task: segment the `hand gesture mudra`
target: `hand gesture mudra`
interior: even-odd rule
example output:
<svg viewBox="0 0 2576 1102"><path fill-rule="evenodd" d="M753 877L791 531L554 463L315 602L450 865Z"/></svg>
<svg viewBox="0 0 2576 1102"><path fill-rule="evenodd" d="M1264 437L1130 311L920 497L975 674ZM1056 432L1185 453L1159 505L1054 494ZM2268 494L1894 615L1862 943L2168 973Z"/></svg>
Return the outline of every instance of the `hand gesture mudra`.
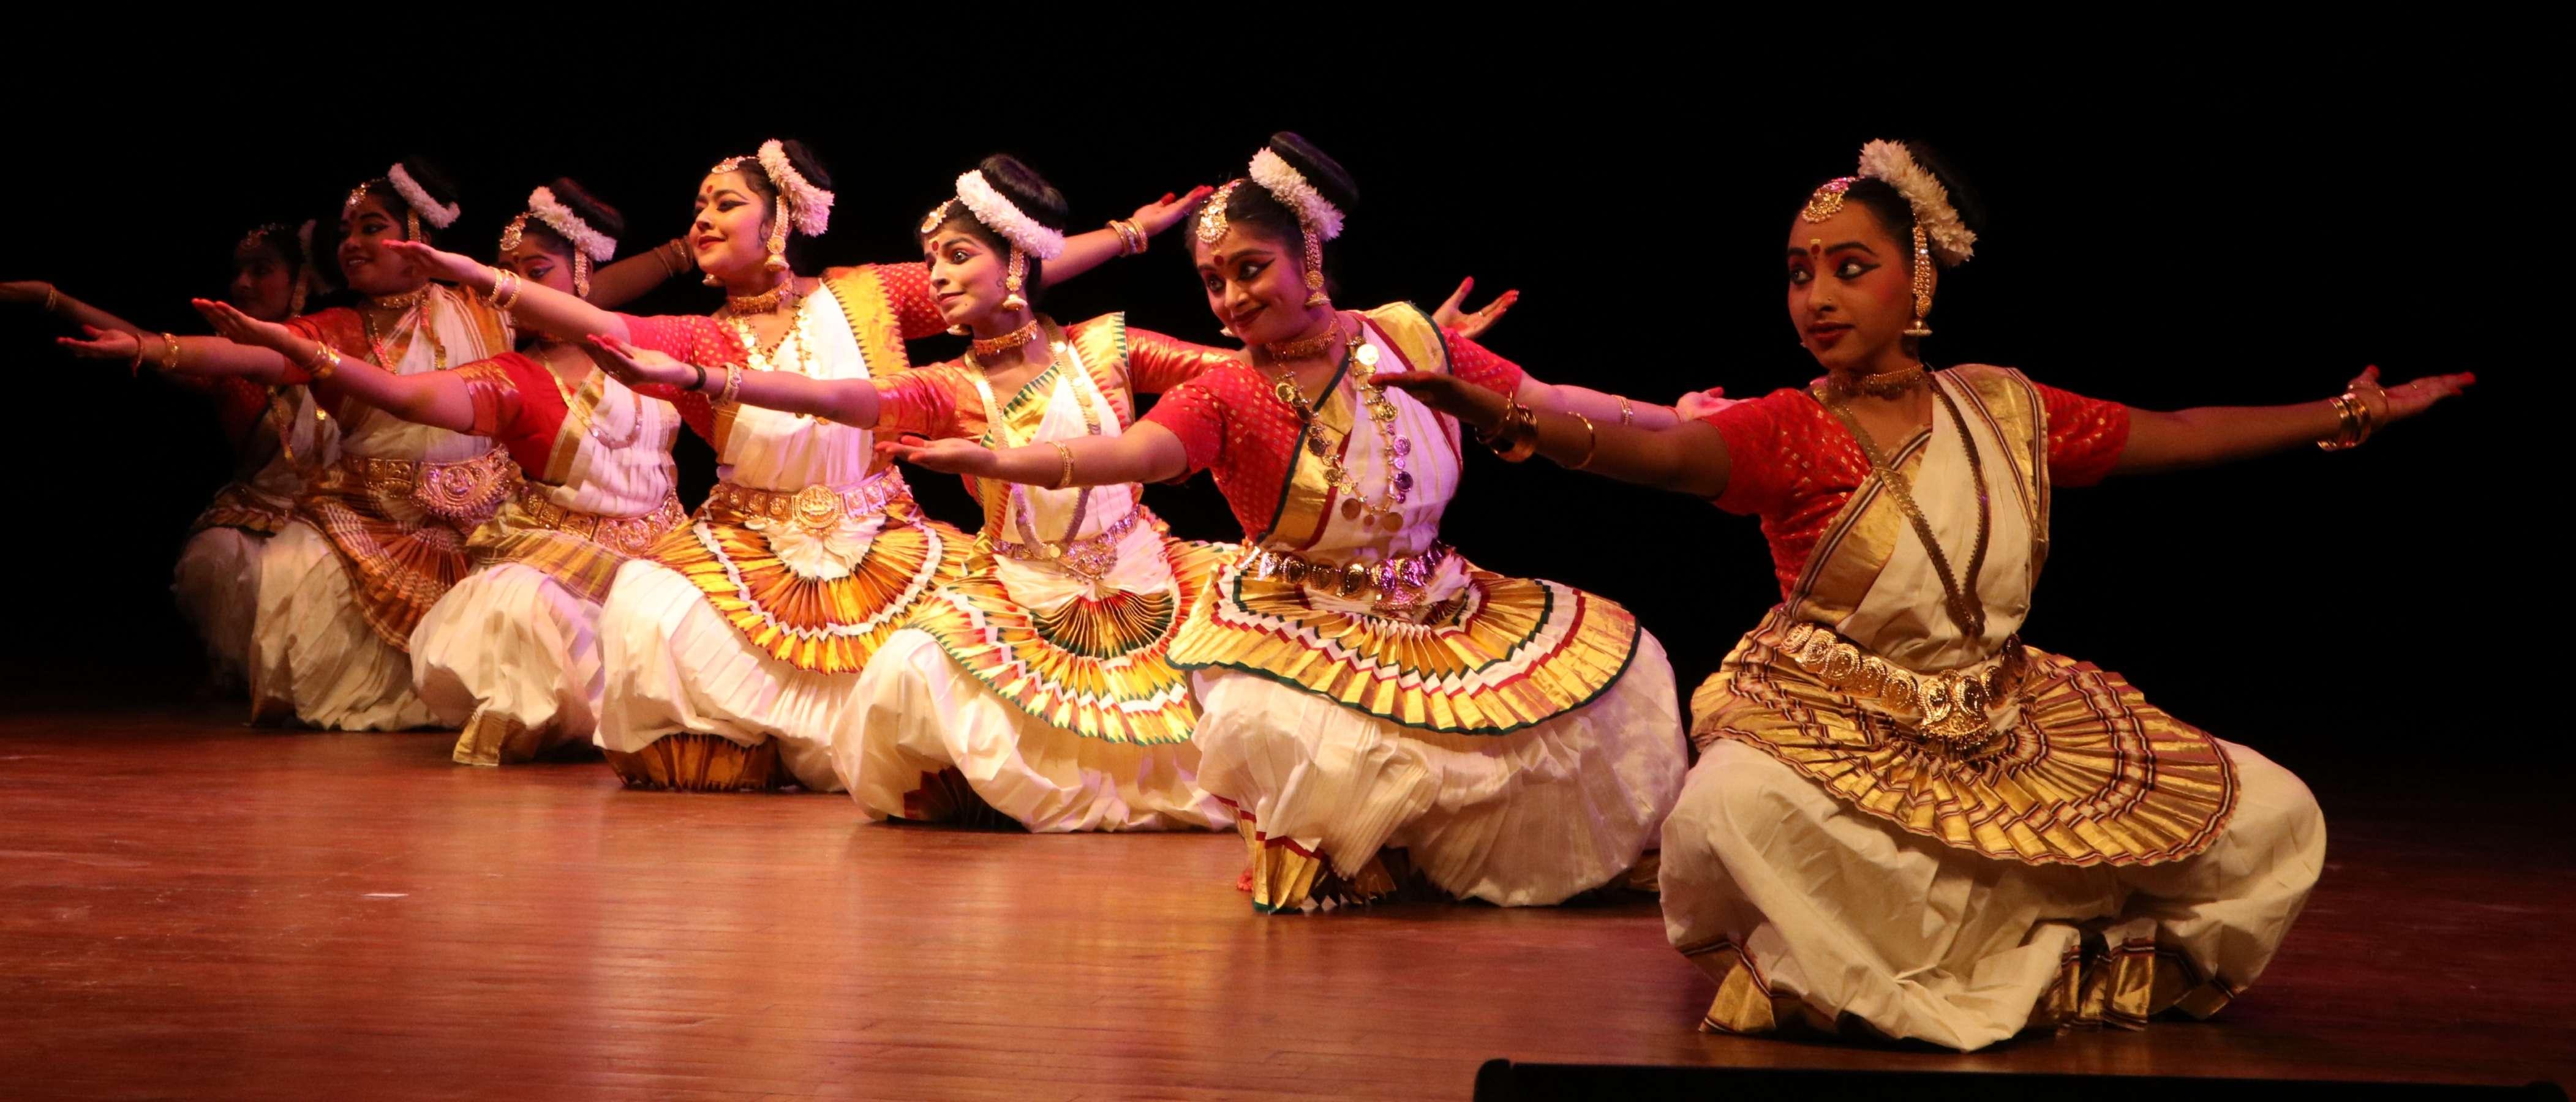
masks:
<svg viewBox="0 0 2576 1102"><path fill-rule="evenodd" d="M1201 185L1178 197L1168 193L1161 199L1138 208L1131 217L1132 221L1149 236L1157 235L1184 219L1203 200L1213 192L1213 188Z"/></svg>
<svg viewBox="0 0 2576 1102"><path fill-rule="evenodd" d="M655 350L637 348L626 341L611 335L593 335L588 340L585 351L601 369L627 386L667 385L686 389L697 385L698 368ZM721 378L721 372L710 372L710 376Z"/></svg>
<svg viewBox="0 0 2576 1102"><path fill-rule="evenodd" d="M1723 385L1683 394L1674 404L1676 415L1683 420L1696 420L1715 413L1741 401L1724 397Z"/></svg>
<svg viewBox="0 0 2576 1102"><path fill-rule="evenodd" d="M961 438L928 439L914 434L905 434L897 440L881 442L876 446L882 454L939 473L981 476L993 476L996 462L992 451L977 442Z"/></svg>
<svg viewBox="0 0 2576 1102"><path fill-rule="evenodd" d="M286 353L287 343L298 334L282 324L253 319L227 303L192 298L191 304L213 327L218 335L237 344L266 348Z"/></svg>
<svg viewBox="0 0 2576 1102"><path fill-rule="evenodd" d="M2369 406L2380 427L2418 415L2439 401L2459 394L2476 381L2473 373L2458 373L2422 377L2396 386L2384 387L2379 383L2379 368L2371 365L2349 383L2349 390Z"/></svg>
<svg viewBox="0 0 2576 1102"><path fill-rule="evenodd" d="M55 342L79 358L117 362L134 362L141 346L139 336L122 330L100 328L96 326L83 324L81 337L58 337Z"/></svg>
<svg viewBox="0 0 2576 1102"><path fill-rule="evenodd" d="M1518 301L1518 290L1509 290L1482 308L1471 312L1463 311L1463 302L1472 291L1475 281L1471 275L1463 281L1432 315L1435 325L1454 330L1467 339L1478 340Z"/></svg>
<svg viewBox="0 0 2576 1102"><path fill-rule="evenodd" d="M383 242L383 246L397 256L410 262L429 278L454 283L464 283L485 270L488 266L467 256L441 250L421 242L393 240Z"/></svg>

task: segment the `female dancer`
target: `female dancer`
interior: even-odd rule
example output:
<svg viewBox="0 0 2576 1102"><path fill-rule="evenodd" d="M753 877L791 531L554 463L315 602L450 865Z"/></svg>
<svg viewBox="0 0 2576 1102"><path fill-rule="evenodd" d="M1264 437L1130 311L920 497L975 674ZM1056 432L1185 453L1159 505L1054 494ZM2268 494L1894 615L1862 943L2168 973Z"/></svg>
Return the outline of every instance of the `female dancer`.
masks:
<svg viewBox="0 0 2576 1102"><path fill-rule="evenodd" d="M1170 661L1198 674L1200 784L1235 806L1254 858L1249 875L1256 908L1270 913L1375 897L1405 885L1413 868L1441 891L1507 905L1551 904L1614 881L1641 859L1678 790L1686 763L1670 674L1660 646L1619 605L1554 583L1507 578L1476 569L1438 540L1438 520L1459 479L1456 423L1376 384L1373 372L1413 365L1550 408L1669 426L1672 412L1574 388L1550 387L1402 304L1349 313L1330 306L1321 247L1338 233L1357 192L1342 168L1294 134L1278 134L1202 209L1194 250L1212 313L1256 351L1172 389L1132 432L995 449L959 439L894 450L926 468L1059 489L1172 479L1210 468L1244 528L1246 548L1216 575L1171 647Z"/></svg>
<svg viewBox="0 0 2576 1102"><path fill-rule="evenodd" d="M250 676L255 718L289 716L312 726L352 730L388 730L432 725L436 717L414 692L406 646L419 617L465 572L464 537L510 494L518 478L507 454L483 438L411 423L364 404L344 403L333 412L340 424L342 458L311 480L297 505L297 520L274 537L262 559ZM508 350L512 333L506 315L456 290L431 283L428 273L391 249L452 224L459 213L450 184L418 159L406 159L352 189L344 203L338 259L347 282L365 301L296 318L287 325L338 354L361 354L402 375L444 370ZM78 354L139 364L149 357L166 371L284 377L289 364L278 352L215 338L93 332L90 340L64 340Z"/></svg>
<svg viewBox="0 0 2576 1102"><path fill-rule="evenodd" d="M830 744L836 776L871 820L1014 821L1035 832L1224 827L1232 815L1194 784L1198 756L1187 745L1199 713L1185 676L1165 659L1171 636L1220 556L1216 547L1169 538L1130 484L1052 491L968 478L985 515L963 578L940 588L878 650L858 679L864 711L845 717ZM938 205L917 230L942 318L976 337L966 357L882 379L805 384L793 374L754 371L741 378L737 401L898 433L1011 442L1116 436L1133 424L1133 393L1157 393L1230 359L1229 354L1128 327L1118 313L1063 327L1035 309L1045 264L1062 256L1068 210L1060 193L1016 159L994 155L957 179L954 197ZM701 369L610 341L622 377L640 385L689 386ZM1113 221L1132 252L1142 252L1155 229Z"/></svg>
<svg viewBox="0 0 2576 1102"><path fill-rule="evenodd" d="M451 588L422 618L408 639L415 687L442 723L462 728L452 756L462 764L491 765L525 760L555 746L589 741L603 679L597 644L598 609L616 568L679 526L686 516L673 492L675 469L669 453L680 419L667 403L639 396L597 372L583 353L539 337L526 347L444 372L396 376L356 356L343 357L284 326L263 324L225 306L198 303L221 333L241 343L269 347L322 373L321 387L408 421L491 438L502 444L524 476L519 489L466 543L475 571ZM520 285L549 287L562 294L634 296L682 267L661 249L598 270L590 265L613 258L623 219L567 178L532 192L527 208L502 234L499 305L507 306Z"/></svg>
<svg viewBox="0 0 2576 1102"><path fill-rule="evenodd" d="M2050 487L2237 459L2314 442L2340 450L2468 385L2466 374L2381 389L2373 368L2325 403L2156 413L2075 396L1995 366L1926 367L1919 349L1942 270L1968 260L1977 239L1942 176L1899 143L1870 142L1857 175L1826 182L1792 222L1786 248L1787 306L1804 344L1829 374L1813 391L1783 390L1658 434L1540 413L1425 375L1390 381L1496 434L1504 446L1627 480L1667 487L1764 520L1784 598L1694 695L1694 733L1703 754L1664 833L1663 900L1671 942L1719 983L1707 1028L1750 1033L1854 1021L1879 1034L1974 1050L2029 1028L2104 1023L2136 1028L2167 1007L2206 1017L2258 978L2320 873L2325 831L2314 800L2295 776L2245 747L2219 741L2160 712L2119 676L2021 643L2018 634L2047 545Z"/></svg>
<svg viewBox="0 0 2576 1102"><path fill-rule="evenodd" d="M700 185L691 237L698 266L730 296L716 317L630 317L533 285L515 299L515 312L534 328L558 337L607 336L693 363L730 365L716 384L668 394L719 451L723 479L693 522L620 571L600 617L605 684L597 740L630 783L679 788L768 788L789 779L810 789L837 789L828 751L834 726L856 710L855 673L928 594L961 576L969 541L953 528L922 518L899 474L875 455L869 430L833 420L736 404L746 367L829 380L890 374L907 367L903 342L945 329L922 267L878 264L798 276L787 253L791 231L811 238L827 229L833 197L826 174L801 145L771 140L757 152L715 165ZM1122 235L1105 228L1072 240L1050 276L1063 279L1126 250ZM406 255L480 291L494 284L492 268L423 247ZM1139 210L1138 220L1159 226L1180 218L1184 201L1165 201Z"/></svg>
<svg viewBox="0 0 2576 1102"><path fill-rule="evenodd" d="M212 684L221 688L244 682L250 653L260 553L289 520L308 473L336 459L338 429L300 388L263 389L240 378L207 382L180 375L176 381L203 389L215 405L218 420L236 452L235 472L191 525L174 569L172 590L182 612L197 629L206 647ZM275 322L302 313L308 296L328 286L311 255L312 221L294 230L272 222L250 229L232 249L234 275L226 290L229 302L249 316ZM23 301L73 324L143 336L148 331L42 283L0 284L0 301Z"/></svg>

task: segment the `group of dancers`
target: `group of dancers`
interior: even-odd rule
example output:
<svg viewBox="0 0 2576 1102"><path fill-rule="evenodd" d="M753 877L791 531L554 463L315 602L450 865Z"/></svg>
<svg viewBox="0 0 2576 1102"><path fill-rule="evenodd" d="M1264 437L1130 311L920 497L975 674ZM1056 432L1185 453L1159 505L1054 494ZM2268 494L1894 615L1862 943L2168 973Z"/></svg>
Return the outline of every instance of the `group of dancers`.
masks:
<svg viewBox="0 0 2576 1102"><path fill-rule="evenodd" d="M414 158L350 189L337 227L264 225L240 241L229 302L196 301L216 336L147 332L42 283L0 285L0 295L80 326L73 353L206 388L243 446L243 469L194 526L174 586L218 666L245 679L256 716L347 730L456 727L455 760L489 766L593 744L628 784L677 789L847 791L865 818L1019 825L1033 831L1239 830L1257 911L1304 912L1410 894L1546 906L1598 891L1659 888L1671 943L1717 982L1707 1029L1865 1033L1974 1049L2034 1028L2140 1024L2163 1010L2209 1015L2259 977L2322 869L2323 820L2295 775L2162 713L2119 676L2020 641L2048 538L2051 488L2307 446L2348 449L2471 383L2465 374L2382 387L2373 368L2326 402L2155 413L2066 393L2006 368L1923 361L1939 284L1974 255L1980 218L1929 152L1882 140L1786 216L1785 305L1822 379L1747 401L1698 392L1670 406L1539 379L1471 339L1500 312L1339 307L1326 261L1359 199L1350 174L1297 134L1278 133L1227 179L1077 234L1064 196L1015 158L987 157L916 223L921 260L816 270L799 261L835 214L830 178L800 142L771 140L706 172L684 236L618 260L623 219L569 179L534 190L489 262L438 246L461 214L447 180ZM1470 438L1515 463L1533 456L1761 517L1783 598L1691 696L1687 723L1664 649L1620 604L1555 582L1494 575L1439 538ZM1048 289L1176 229L1231 349L1197 345L1103 316L1064 324L1037 309ZM1221 543L1178 538L1142 502L1142 485L1210 472L1243 531ZM973 533L922 515L896 461L961 477L983 513ZM727 296L712 316L629 316L613 308L692 271ZM675 496L671 447L684 424L719 453L720 483L693 511ZM916 368L906 343L946 332L970 339L962 356ZM306 298L337 281L353 303L306 313Z"/></svg>

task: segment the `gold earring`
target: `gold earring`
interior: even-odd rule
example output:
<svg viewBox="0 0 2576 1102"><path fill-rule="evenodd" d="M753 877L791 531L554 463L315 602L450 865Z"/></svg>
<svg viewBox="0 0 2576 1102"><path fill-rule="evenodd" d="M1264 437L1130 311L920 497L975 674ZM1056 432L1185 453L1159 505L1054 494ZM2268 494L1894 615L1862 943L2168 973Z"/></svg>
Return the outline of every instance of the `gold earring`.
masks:
<svg viewBox="0 0 2576 1102"><path fill-rule="evenodd" d="M1924 231L1918 222L1911 234L1914 251L1912 281L1915 315L1913 326L1903 331L1903 335L1920 338L1933 335L1925 320L1932 308L1932 260Z"/></svg>
<svg viewBox="0 0 2576 1102"><path fill-rule="evenodd" d="M1014 247L1009 253L1008 270L1005 281L1006 296L1000 306L1007 311L1021 311L1029 309L1029 305L1022 293L1025 285L1026 258L1018 248Z"/></svg>
<svg viewBox="0 0 2576 1102"><path fill-rule="evenodd" d="M1304 251L1305 266L1304 281L1311 292L1303 304L1309 308L1328 306L1330 301L1324 290L1325 282L1321 267L1321 243L1318 235L1312 227L1304 227L1305 244Z"/></svg>
<svg viewBox="0 0 2576 1102"><path fill-rule="evenodd" d="M574 251L573 270L573 282L577 297L587 300L590 293L590 282L591 266L588 254L576 246Z"/></svg>
<svg viewBox="0 0 2576 1102"><path fill-rule="evenodd" d="M789 227L789 218L787 200L782 192L775 201L773 226L766 243L768 255L763 262L764 269L771 272L785 271L788 267L784 255Z"/></svg>

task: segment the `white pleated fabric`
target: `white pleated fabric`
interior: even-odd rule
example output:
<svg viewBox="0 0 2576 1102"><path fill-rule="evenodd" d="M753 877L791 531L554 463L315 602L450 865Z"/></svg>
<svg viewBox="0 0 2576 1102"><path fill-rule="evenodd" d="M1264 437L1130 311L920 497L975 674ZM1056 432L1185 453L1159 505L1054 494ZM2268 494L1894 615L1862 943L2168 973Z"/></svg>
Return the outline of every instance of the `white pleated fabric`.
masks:
<svg viewBox="0 0 2576 1102"><path fill-rule="evenodd" d="M988 805L1034 832L1224 829L1232 826L1232 812L1195 783L1195 753L1186 745L1120 743L1082 736L1039 720L1007 701L955 664L933 636L917 629L892 634L858 679L865 710L832 746L837 776L871 822L906 815L904 795L924 787L924 775L955 768Z"/></svg>
<svg viewBox="0 0 2576 1102"><path fill-rule="evenodd" d="M204 642L213 680L220 685L240 684L247 681L256 613L261 557L270 538L235 528L219 527L198 531L185 542L174 569L172 591L179 607Z"/></svg>
<svg viewBox="0 0 2576 1102"><path fill-rule="evenodd" d="M478 711L522 725L498 751L502 762L523 761L561 744L590 741L604 681L598 633L601 606L577 595L541 571L522 564L504 563L470 574L431 607L411 636L411 672L417 691L443 727L462 727Z"/></svg>
<svg viewBox="0 0 2576 1102"><path fill-rule="evenodd" d="M2322 870L2326 832L2316 802L2296 776L2246 747L2220 742L2238 769L2241 788L2234 816L2211 848L2191 858L2148 866L2036 866L1994 859L1905 832L1851 808L1760 750L1723 738L1705 750L1664 829L1660 878L1668 937L1678 949L1726 941L1742 949L1771 994L1797 997L1829 1019L1851 1013L1886 1035L1972 1051L2016 1035L2087 930L2152 935L2159 949L2180 951L2205 974L2239 990L2259 978Z"/></svg>
<svg viewBox="0 0 2576 1102"><path fill-rule="evenodd" d="M436 716L413 690L410 658L378 637L357 606L346 568L326 538L309 524L297 519L272 537L260 558L258 615L253 630L251 689L257 714L292 715L297 721L318 728L361 731L398 730L436 725Z"/></svg>
<svg viewBox="0 0 2576 1102"><path fill-rule="evenodd" d="M1672 673L1660 642L1640 629L1635 656L1624 674L1594 702L1518 731L1498 736L1451 735L1405 727L1255 674L1213 668L1193 674L1204 712L1197 734L1201 783L1212 793L1259 793L1249 811L1267 839L1285 838L1328 859L1343 876L1355 875L1381 847L1402 847L1433 884L1454 895L1507 906L1552 905L1621 877L1654 843L1685 778L1686 756Z"/></svg>

